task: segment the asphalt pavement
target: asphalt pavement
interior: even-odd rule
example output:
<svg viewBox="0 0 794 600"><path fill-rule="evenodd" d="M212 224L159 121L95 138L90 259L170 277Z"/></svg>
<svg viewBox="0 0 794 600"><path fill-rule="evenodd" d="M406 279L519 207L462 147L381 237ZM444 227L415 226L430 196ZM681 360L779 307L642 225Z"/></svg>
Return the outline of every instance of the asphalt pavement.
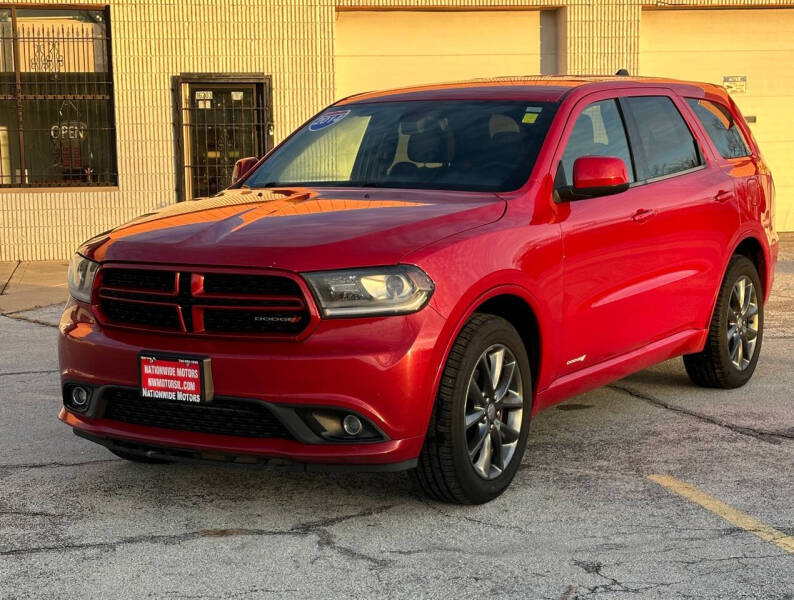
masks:
<svg viewBox="0 0 794 600"><path fill-rule="evenodd" d="M309 474L202 465L136 465L118 459L106 450L74 436L56 417L60 405L55 344L60 305L0 315L0 598L434 598L729 598L794 599L794 261L780 262L757 373L745 388L729 391L702 390L690 384L677 358L549 409L534 419L524 463L508 492L486 506L460 507L424 500L405 474Z"/></svg>

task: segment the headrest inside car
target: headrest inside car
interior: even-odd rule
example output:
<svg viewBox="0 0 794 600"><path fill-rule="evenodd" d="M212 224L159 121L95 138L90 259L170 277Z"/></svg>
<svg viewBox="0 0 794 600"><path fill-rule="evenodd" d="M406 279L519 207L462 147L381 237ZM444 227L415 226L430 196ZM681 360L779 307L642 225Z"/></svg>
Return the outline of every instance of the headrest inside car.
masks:
<svg viewBox="0 0 794 600"><path fill-rule="evenodd" d="M408 158L412 161L418 163L442 163L447 162L447 143L445 135L439 127L428 131L412 134L408 140L407 151Z"/></svg>

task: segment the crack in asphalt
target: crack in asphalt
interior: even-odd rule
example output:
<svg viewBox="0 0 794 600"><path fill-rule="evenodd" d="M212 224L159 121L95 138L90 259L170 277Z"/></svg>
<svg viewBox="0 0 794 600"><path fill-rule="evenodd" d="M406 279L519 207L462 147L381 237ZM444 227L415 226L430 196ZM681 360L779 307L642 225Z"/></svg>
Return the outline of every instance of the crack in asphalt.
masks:
<svg viewBox="0 0 794 600"><path fill-rule="evenodd" d="M574 560L573 564L582 569L585 573L597 576L605 580L608 583L596 585L591 587L587 587L584 595L577 594L573 596L573 600L605 593L614 593L616 592L638 594L662 587L669 587L682 582L662 582L633 587L620 581L616 578L610 576L603 573L604 564L596 561L586 561Z"/></svg>
<svg viewBox="0 0 794 600"><path fill-rule="evenodd" d="M5 313L0 315L0 317L4 317L10 319L22 322L26 322L38 325L57 329L58 325L37 319L25 317L19 314L13 313Z"/></svg>
<svg viewBox="0 0 794 600"><path fill-rule="evenodd" d="M687 408L672 404L646 393L624 386L616 384L608 384L607 388L619 391L658 407L692 417L705 422L725 428L737 433L755 438L771 444L780 444L782 440L794 440L794 435L786 432L758 429L735 424Z"/></svg>
<svg viewBox="0 0 794 600"><path fill-rule="evenodd" d="M0 470L23 469L55 468L64 467L73 467L113 462L119 462L123 459L96 459L98 460L93 460L78 462L58 462L58 461L39 463L0 464Z"/></svg>
<svg viewBox="0 0 794 600"><path fill-rule="evenodd" d="M413 497L423 505L444 517L459 521L465 521L493 529L507 530L524 533L528 533L525 530L518 527L503 525L499 523L485 521L463 514L456 514L443 510L439 507L433 504L421 495L418 494Z"/></svg>
<svg viewBox="0 0 794 600"><path fill-rule="evenodd" d="M41 511L7 510L9 511L0 510L0 517L7 516L24 516L37 517L60 518L64 517L67 515L56 513L52 513Z"/></svg>
<svg viewBox="0 0 794 600"><path fill-rule="evenodd" d="M22 261L18 261L14 267L0 290L0 295L5 295L6 290L16 272L22 263Z"/></svg>
<svg viewBox="0 0 794 600"><path fill-rule="evenodd" d="M339 544L327 528L346 521L377 515L391 509L394 505L385 505L348 515L300 523L286 530L274 530L251 528L208 529L177 534L150 534L127 537L112 541L100 542L71 543L56 545L27 547L0 551L0 556L24 556L52 552L96 550L106 550L111 551L123 546L139 544L151 544L170 545L207 538L242 537L299 537L316 536L318 549L327 548L338 553L347 558L366 561L375 566L383 567L390 561L368 555Z"/></svg>
<svg viewBox="0 0 794 600"><path fill-rule="evenodd" d="M723 557L699 557L696 559L687 559L669 560L669 562L686 566L699 566L705 563L734 562L735 561L741 563L741 561L750 560L757 560L772 559L779 560L782 558L780 554L769 554L767 555L756 555L752 556L742 555Z"/></svg>
<svg viewBox="0 0 794 600"><path fill-rule="evenodd" d="M32 307L15 310L6 312L1 314L8 316L13 315L19 315L23 313L30 312L36 310L41 310L51 308L57 306L63 306L66 304L66 300L53 303L44 305L36 305Z"/></svg>
<svg viewBox="0 0 794 600"><path fill-rule="evenodd" d="M29 375L38 374L42 374L57 373L60 371L57 369L51 369L47 370L40 370L24 371L8 372L4 372L0 373L0 377L11 376Z"/></svg>
<svg viewBox="0 0 794 600"><path fill-rule="evenodd" d="M223 597L228 599L235 598L245 598L253 595L257 598L261 598L260 594L278 594L280 598L282 594L299 592L297 588L286 588L280 589L255 587L243 591L237 592L224 591ZM146 597L165 598L163 597L174 598L181 600L217 599L217 594L186 594L180 591L159 591L156 596L151 594Z"/></svg>
<svg viewBox="0 0 794 600"><path fill-rule="evenodd" d="M75 550L114 550L119 547L130 544L151 543L167 545L201 537L201 532L188 532L188 533L169 535L148 535L134 536L110 542L75 543L47 546L38 546L0 551L0 556L30 555L51 552L59 552Z"/></svg>

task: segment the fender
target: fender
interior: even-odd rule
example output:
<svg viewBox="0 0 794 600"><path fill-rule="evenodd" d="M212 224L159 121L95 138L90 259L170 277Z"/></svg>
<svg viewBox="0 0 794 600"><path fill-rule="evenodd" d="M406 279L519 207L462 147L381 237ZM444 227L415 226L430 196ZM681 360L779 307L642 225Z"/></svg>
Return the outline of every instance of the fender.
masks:
<svg viewBox="0 0 794 600"><path fill-rule="evenodd" d="M770 233L764 229L760 223L752 221L747 221L743 224L743 229L737 235L731 247L731 251L730 255L725 263L727 269L727 263L735 252L737 247L746 240L751 238L758 242L762 249L763 255L763 261L762 270L758 273L764 288L764 304L768 301L774 282L774 276L777 259L777 252L778 238L775 232Z"/></svg>
<svg viewBox="0 0 794 600"><path fill-rule="evenodd" d="M755 228L747 227L737 233L729 246L730 250L722 264L721 275L719 282L712 296L711 309L709 313L709 321L704 325L707 332L713 319L717 301L728 266L729 262L736 252L739 245L747 239L753 239L758 242L762 249L764 264L763 272L758 272L764 287L764 305L768 300L774 277L774 265L777 257L773 257L769 245L760 238ZM702 351L708 338L704 338L702 347L699 349Z"/></svg>
<svg viewBox="0 0 794 600"><path fill-rule="evenodd" d="M440 338L436 356L437 366L433 374L432 384L427 387L433 395L426 404L428 410L422 417L427 428L435 403L445 364L456 339L468 320L480 305L492 298L502 295L513 295L523 300L535 314L538 324L542 357L545 350L543 340L547 339L547 320L540 317L549 310L531 291L519 282L526 277L521 272L508 271L494 274L472 287L455 307L447 319L447 323ZM532 414L535 414L534 395L539 388L540 373L533 373L533 405ZM500 280L503 284L490 286L490 279Z"/></svg>

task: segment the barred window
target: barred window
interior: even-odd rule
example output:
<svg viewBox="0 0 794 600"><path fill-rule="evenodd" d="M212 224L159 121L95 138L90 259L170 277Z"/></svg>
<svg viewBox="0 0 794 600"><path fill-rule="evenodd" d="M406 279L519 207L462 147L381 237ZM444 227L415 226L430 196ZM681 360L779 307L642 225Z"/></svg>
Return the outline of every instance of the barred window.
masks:
<svg viewBox="0 0 794 600"><path fill-rule="evenodd" d="M1 6L0 11L0 186L15 187L117 185L117 176L109 22L107 10L85 10L58 8L33 8Z"/></svg>

